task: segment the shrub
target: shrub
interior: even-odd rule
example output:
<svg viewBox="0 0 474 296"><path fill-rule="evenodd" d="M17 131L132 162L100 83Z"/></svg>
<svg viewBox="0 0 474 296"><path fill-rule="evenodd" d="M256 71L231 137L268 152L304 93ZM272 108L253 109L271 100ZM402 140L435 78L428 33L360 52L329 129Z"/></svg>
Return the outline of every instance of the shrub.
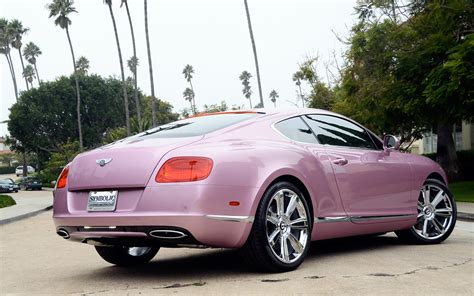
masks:
<svg viewBox="0 0 474 296"><path fill-rule="evenodd" d="M16 204L15 200L10 196L8 195L0 195L0 208L8 207Z"/></svg>
<svg viewBox="0 0 474 296"><path fill-rule="evenodd" d="M15 167L0 167L0 174L11 174L15 173Z"/></svg>

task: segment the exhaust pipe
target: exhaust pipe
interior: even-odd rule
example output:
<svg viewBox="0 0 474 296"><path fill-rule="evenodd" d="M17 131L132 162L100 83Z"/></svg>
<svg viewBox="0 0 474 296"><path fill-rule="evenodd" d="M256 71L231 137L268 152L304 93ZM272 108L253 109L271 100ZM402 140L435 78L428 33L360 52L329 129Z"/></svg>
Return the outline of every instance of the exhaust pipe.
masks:
<svg viewBox="0 0 474 296"><path fill-rule="evenodd" d="M56 233L60 236L65 239L69 239L70 237L70 235L67 230L61 228L59 229L58 229Z"/></svg>
<svg viewBox="0 0 474 296"><path fill-rule="evenodd" d="M174 230L167 230L161 229L163 230L153 230L149 232L149 235L152 237L160 239L179 239L183 238L187 236L188 235L180 231Z"/></svg>

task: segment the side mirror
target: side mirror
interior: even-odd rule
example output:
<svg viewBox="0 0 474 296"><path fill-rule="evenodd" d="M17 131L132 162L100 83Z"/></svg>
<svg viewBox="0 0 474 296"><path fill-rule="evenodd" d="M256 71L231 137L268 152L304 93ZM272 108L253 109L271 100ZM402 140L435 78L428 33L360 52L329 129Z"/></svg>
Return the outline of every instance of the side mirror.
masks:
<svg viewBox="0 0 474 296"><path fill-rule="evenodd" d="M383 145L384 151L390 152L391 151L395 150L399 150L400 146L400 140L396 137L392 135L385 135L383 139Z"/></svg>

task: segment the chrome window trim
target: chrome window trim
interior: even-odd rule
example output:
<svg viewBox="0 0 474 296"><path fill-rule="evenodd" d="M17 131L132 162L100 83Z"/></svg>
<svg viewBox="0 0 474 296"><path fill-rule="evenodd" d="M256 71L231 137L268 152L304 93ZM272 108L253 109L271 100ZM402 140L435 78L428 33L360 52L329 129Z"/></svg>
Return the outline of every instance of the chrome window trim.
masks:
<svg viewBox="0 0 474 296"><path fill-rule="evenodd" d="M371 136L370 133L365 127L351 119L331 114L330 114L309 113L311 114L304 114L305 116L309 116L313 115L318 116L323 116L334 117L339 119L350 123L362 129L367 135L374 146L375 149L365 147L361 147L345 146L338 145L322 144L326 146L337 147L344 147L356 149L371 150L373 150L380 151ZM310 125L310 129L314 132L313 133L316 137L316 134ZM303 120L309 127L309 124L307 124L304 118Z"/></svg>
<svg viewBox="0 0 474 296"><path fill-rule="evenodd" d="M307 126L308 124L300 116L313 115L321 115L332 116L344 120L348 121L358 126L363 129L367 133L368 133L373 143L372 134L380 140L375 134L363 126L349 118L341 117L336 114L318 113L310 112L312 113L303 113L295 115L295 114L285 117L282 119L278 120L271 125L271 128L283 137L287 139L292 142L304 144L309 145L315 145L325 147L332 147L348 149L366 150L371 151L384 151L377 148L374 142L375 149L366 148L362 147L355 147L347 146L333 145L323 144L319 143L313 130L308 126L312 132L316 139L317 143L300 142L292 139L281 133L275 126L277 124L288 119L296 117L300 117Z"/></svg>
<svg viewBox="0 0 474 296"><path fill-rule="evenodd" d="M254 221L254 217L252 216L242 216L222 215L205 215L206 218L210 219L223 221L238 222L242 222L251 223Z"/></svg>
<svg viewBox="0 0 474 296"><path fill-rule="evenodd" d="M322 144L318 143L316 136L313 131L303 119L301 118L302 114L298 115L292 115L279 120L275 122L271 125L271 128L279 134L286 139L287 139L292 142L304 144L316 145L323 146ZM278 130L275 125L281 122L296 117L300 117L300 118L305 125L311 130L312 134L314 137L316 142L314 143L305 142L297 141L288 137Z"/></svg>

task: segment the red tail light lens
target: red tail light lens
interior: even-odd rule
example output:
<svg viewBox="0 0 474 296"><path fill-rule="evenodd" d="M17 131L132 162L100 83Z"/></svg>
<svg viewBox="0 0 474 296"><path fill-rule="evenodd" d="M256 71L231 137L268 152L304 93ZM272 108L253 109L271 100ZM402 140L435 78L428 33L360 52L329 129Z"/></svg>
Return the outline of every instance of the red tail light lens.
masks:
<svg viewBox="0 0 474 296"><path fill-rule="evenodd" d="M204 157L175 157L177 158L172 158L165 162L159 171L155 179L158 183L177 182L186 182L197 181L202 180L207 178L211 172L213 166L213 162L211 159Z"/></svg>
<svg viewBox="0 0 474 296"><path fill-rule="evenodd" d="M65 187L67 183L67 179L69 170L69 168L67 165L62 171L58 179L56 188L63 188Z"/></svg>

